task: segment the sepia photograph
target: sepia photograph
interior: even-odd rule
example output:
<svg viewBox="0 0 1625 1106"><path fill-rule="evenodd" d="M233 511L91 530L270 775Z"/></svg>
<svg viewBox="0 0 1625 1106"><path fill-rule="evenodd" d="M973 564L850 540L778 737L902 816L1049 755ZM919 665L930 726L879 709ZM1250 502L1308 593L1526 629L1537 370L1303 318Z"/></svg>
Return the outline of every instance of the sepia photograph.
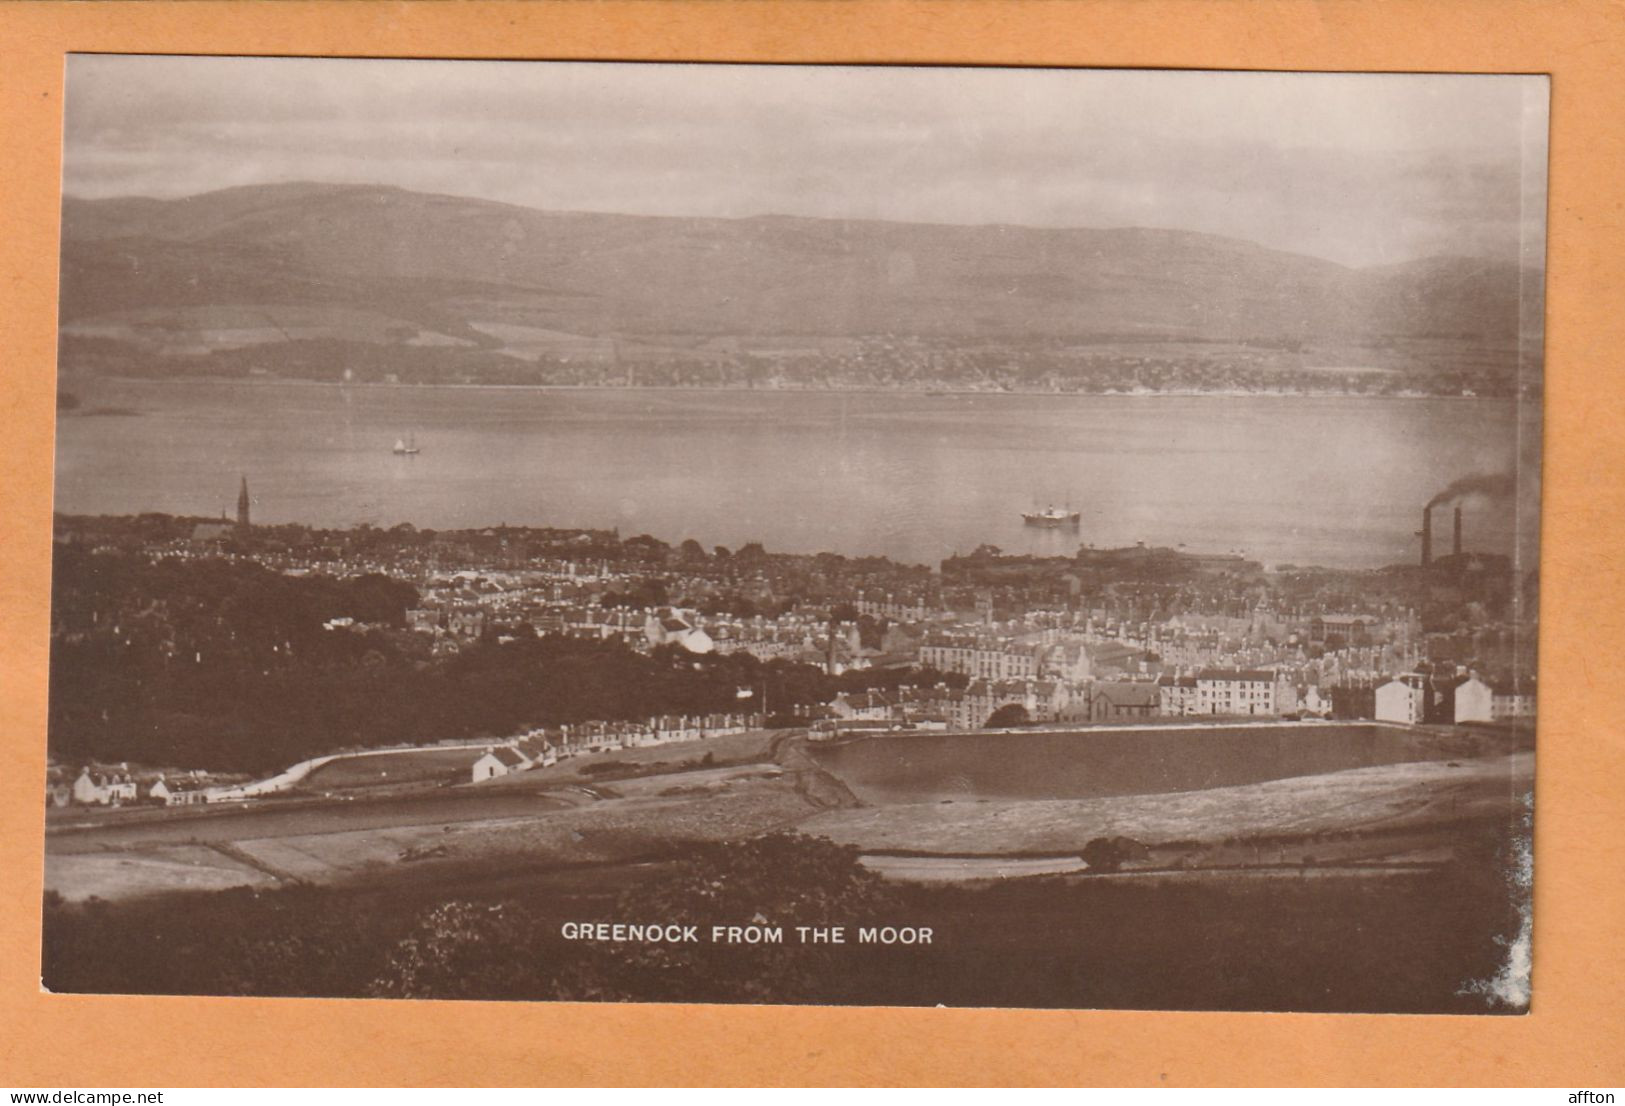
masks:
<svg viewBox="0 0 1625 1106"><path fill-rule="evenodd" d="M65 78L41 985L52 993L1510 1015L1538 1003L1532 931L1549 79L1538 75L584 62L73 54Z"/></svg>

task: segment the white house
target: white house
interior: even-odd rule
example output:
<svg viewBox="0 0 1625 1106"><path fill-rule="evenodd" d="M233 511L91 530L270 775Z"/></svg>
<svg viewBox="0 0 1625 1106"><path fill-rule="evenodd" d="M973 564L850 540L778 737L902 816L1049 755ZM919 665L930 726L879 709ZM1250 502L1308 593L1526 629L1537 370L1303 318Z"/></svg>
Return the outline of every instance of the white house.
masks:
<svg viewBox="0 0 1625 1106"><path fill-rule="evenodd" d="M71 792L73 802L85 805L108 805L134 801L138 795L138 786L124 765L118 773L92 775L89 766L84 767L73 783Z"/></svg>
<svg viewBox="0 0 1625 1106"><path fill-rule="evenodd" d="M87 805L107 802L105 791L98 781L92 778L89 768L85 766L72 785L72 797L74 802Z"/></svg>
<svg viewBox="0 0 1625 1106"><path fill-rule="evenodd" d="M510 746L501 746L489 750L474 762L471 770L472 782L478 783L522 770L530 765L529 761Z"/></svg>
<svg viewBox="0 0 1625 1106"><path fill-rule="evenodd" d="M658 612L652 613L646 618L644 629L645 638L651 646L678 644L692 653L706 654L715 650L715 642L704 630L697 627L689 616L689 612L682 612L668 608L661 608Z"/></svg>
<svg viewBox="0 0 1625 1106"><path fill-rule="evenodd" d="M1493 720L1493 693L1491 688L1476 676L1472 676L1456 685L1453 694L1453 719L1455 723L1478 722L1489 722Z"/></svg>
<svg viewBox="0 0 1625 1106"><path fill-rule="evenodd" d="M831 708L838 717L848 720L883 720L891 718L893 714L893 705L890 698L884 691L874 690L862 692L843 692L830 704Z"/></svg>
<svg viewBox="0 0 1625 1106"><path fill-rule="evenodd" d="M1393 679L1379 686L1375 692L1375 716L1378 721L1417 724L1423 722L1426 699L1426 677L1414 672Z"/></svg>

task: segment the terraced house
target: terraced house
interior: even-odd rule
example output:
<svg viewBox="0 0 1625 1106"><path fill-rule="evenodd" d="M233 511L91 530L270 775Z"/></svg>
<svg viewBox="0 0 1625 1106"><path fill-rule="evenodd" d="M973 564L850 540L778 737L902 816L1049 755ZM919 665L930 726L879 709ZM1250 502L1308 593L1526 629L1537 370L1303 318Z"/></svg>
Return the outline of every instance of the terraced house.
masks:
<svg viewBox="0 0 1625 1106"><path fill-rule="evenodd" d="M1284 711L1282 700L1286 697L1275 673L1261 670L1237 670L1209 669L1196 674L1196 713L1214 715L1276 715Z"/></svg>

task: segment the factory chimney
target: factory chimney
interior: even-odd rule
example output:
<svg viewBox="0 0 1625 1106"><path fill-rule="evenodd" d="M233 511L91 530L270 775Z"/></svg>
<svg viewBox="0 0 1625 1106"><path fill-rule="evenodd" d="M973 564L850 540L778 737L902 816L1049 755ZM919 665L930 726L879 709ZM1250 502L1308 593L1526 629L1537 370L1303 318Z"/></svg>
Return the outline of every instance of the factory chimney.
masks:
<svg viewBox="0 0 1625 1106"><path fill-rule="evenodd" d="M1421 540L1421 565L1425 568L1431 564L1431 507L1424 507L1422 527L1417 533Z"/></svg>
<svg viewBox="0 0 1625 1106"><path fill-rule="evenodd" d="M1454 509L1453 554L1459 556L1462 552L1462 507L1458 504Z"/></svg>

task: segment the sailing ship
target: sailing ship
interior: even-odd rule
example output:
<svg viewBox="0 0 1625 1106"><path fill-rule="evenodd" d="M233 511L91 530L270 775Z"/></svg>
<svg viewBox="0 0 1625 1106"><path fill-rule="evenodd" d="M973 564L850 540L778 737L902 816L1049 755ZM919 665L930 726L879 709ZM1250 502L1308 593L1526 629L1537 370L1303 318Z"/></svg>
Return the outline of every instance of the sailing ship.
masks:
<svg viewBox="0 0 1625 1106"><path fill-rule="evenodd" d="M414 455L420 452L419 448L415 444L415 437L410 434L405 440L399 439L395 442L393 449L394 454L399 455Z"/></svg>

